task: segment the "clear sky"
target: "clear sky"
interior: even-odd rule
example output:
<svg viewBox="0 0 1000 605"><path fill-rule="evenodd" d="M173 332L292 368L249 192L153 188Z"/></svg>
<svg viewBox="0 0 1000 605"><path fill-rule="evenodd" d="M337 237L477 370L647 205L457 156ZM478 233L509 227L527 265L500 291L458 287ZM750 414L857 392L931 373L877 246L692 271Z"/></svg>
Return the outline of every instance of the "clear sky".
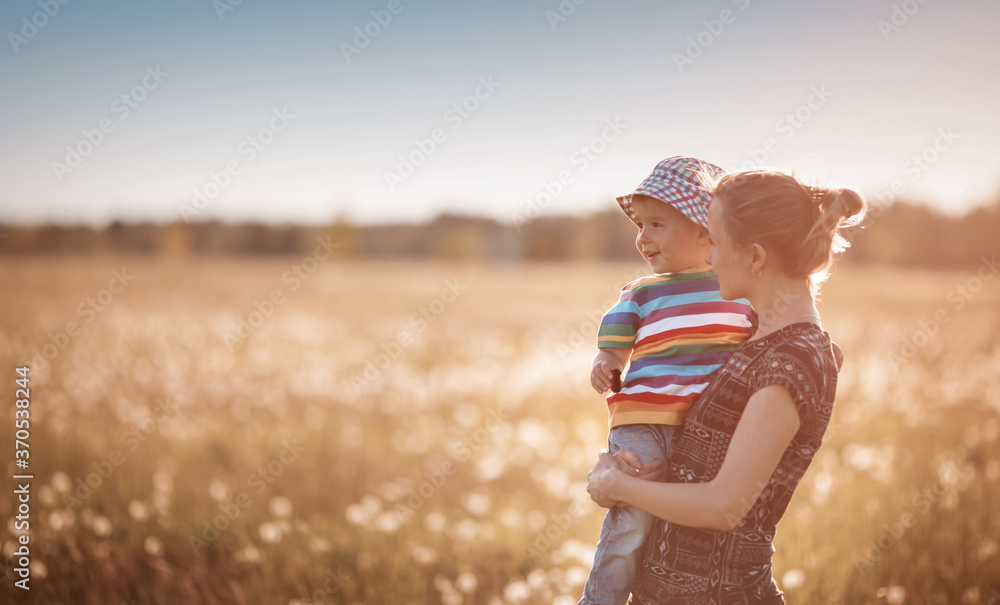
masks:
<svg viewBox="0 0 1000 605"><path fill-rule="evenodd" d="M1000 197L1000 44L996 35L1000 4L997 0L720 0L675 2L571 0L462 0L267 1L263 0L11 0L0 4L2 96L0 222L105 223L112 220L217 219L316 222L342 217L359 222L423 220L449 210L508 219L542 213L587 212L614 204L612 196L630 191L664 156L692 154L733 170L759 165L791 169L815 184L847 184L872 197L896 184L896 193L956 213Z"/></svg>

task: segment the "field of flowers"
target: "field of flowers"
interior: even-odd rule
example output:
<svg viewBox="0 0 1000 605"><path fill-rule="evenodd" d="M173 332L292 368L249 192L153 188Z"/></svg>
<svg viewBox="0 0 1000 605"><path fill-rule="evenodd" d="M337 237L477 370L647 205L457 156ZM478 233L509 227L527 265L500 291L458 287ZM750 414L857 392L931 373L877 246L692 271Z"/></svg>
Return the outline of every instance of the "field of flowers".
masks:
<svg viewBox="0 0 1000 605"><path fill-rule="evenodd" d="M0 299L0 463L5 471L0 494L0 603L104 604L257 603L296 605L315 603L420 604L575 603L583 588L603 515L585 493L585 475L606 438L606 409L587 381L599 317L625 282L643 273L641 266L592 264L506 265L334 262L308 258L161 260L150 257L40 257L0 258L5 284ZM1000 285L995 264L986 259L962 272L924 272L840 267L826 286L820 306L826 328L845 352L833 425L776 535L775 575L789 603L1000 604ZM16 587L19 547L14 473L30 472L30 592ZM30 367L30 468L15 467L15 367Z"/></svg>

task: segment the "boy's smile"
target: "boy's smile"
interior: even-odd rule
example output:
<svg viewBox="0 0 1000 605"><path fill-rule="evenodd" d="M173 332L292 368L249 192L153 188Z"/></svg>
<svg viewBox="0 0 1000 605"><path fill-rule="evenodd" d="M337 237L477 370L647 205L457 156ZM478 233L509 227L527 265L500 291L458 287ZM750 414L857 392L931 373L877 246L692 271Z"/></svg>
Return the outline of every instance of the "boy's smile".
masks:
<svg viewBox="0 0 1000 605"><path fill-rule="evenodd" d="M689 219L671 205L647 196L635 195L630 203L634 211L634 221L638 229L636 240L636 247L655 273L688 273L706 271L710 268L705 262L708 245L707 231Z"/></svg>

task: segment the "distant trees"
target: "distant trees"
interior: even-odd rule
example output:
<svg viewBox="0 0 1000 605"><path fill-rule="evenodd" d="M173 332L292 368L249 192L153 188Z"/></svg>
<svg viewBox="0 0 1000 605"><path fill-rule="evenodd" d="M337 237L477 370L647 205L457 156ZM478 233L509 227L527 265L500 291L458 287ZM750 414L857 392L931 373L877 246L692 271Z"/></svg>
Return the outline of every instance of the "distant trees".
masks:
<svg viewBox="0 0 1000 605"><path fill-rule="evenodd" d="M60 253L126 253L182 257L196 255L291 255L310 254L318 237L329 237L336 245L336 256L342 259L400 259L470 261L602 261L635 260L634 228L621 211L610 210L585 216L543 215L517 226L479 217L444 214L429 223L359 226L340 221L325 226L237 224L215 222L154 224L115 222L103 229L79 226L0 226L0 255ZM1000 253L1000 201L955 219L923 206L901 203L873 211L862 229L852 229L847 235L853 246L843 261L854 264L882 264L933 267L969 266L977 263L982 256Z"/></svg>
<svg viewBox="0 0 1000 605"><path fill-rule="evenodd" d="M982 256L1000 253L1000 201L988 207L979 208L959 218L949 217L925 206L899 203L891 205L882 212L876 210L866 221L865 228L852 230L846 235L853 245L844 258L845 262L930 267L945 267L968 266L977 264Z"/></svg>

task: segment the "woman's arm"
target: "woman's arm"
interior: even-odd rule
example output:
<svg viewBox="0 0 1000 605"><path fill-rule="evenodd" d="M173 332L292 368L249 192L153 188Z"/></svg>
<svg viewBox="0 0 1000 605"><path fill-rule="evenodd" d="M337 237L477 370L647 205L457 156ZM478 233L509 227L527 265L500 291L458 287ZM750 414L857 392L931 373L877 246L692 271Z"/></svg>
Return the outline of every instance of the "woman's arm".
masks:
<svg viewBox="0 0 1000 605"><path fill-rule="evenodd" d="M800 420L791 396L783 386L770 385L755 393L749 400L735 431L719 473L711 482L681 484L646 481L628 476L617 468L610 455L603 454L589 475L588 490L596 503L621 502L639 507L669 522L700 528L728 531L734 528L748 512L769 480L781 458L800 426Z"/></svg>

